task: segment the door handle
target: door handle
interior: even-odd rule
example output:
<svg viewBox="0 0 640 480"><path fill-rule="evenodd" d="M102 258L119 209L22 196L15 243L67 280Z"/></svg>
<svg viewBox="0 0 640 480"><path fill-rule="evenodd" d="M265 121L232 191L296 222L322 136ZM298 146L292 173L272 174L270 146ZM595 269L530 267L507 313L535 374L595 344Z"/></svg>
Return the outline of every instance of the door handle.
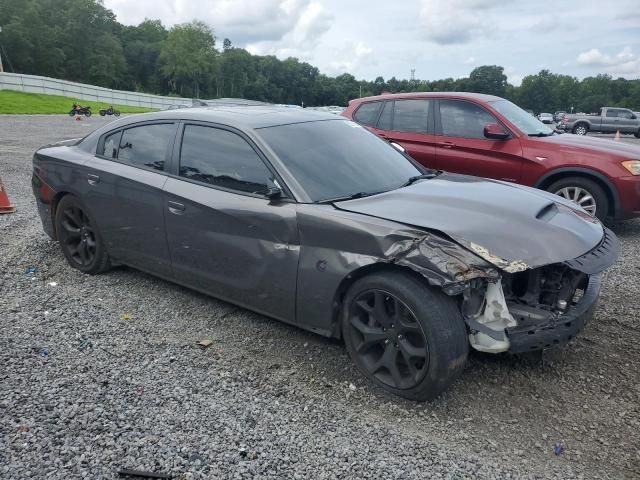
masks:
<svg viewBox="0 0 640 480"><path fill-rule="evenodd" d="M452 142L441 142L437 144L442 148L446 148L450 149L455 147L456 145Z"/></svg>
<svg viewBox="0 0 640 480"><path fill-rule="evenodd" d="M169 201L167 202L169 212L173 214L180 215L184 212L186 207L182 204L177 202Z"/></svg>
<svg viewBox="0 0 640 480"><path fill-rule="evenodd" d="M98 175L92 174L87 174L87 180L89 185L95 185L100 182L100 178Z"/></svg>

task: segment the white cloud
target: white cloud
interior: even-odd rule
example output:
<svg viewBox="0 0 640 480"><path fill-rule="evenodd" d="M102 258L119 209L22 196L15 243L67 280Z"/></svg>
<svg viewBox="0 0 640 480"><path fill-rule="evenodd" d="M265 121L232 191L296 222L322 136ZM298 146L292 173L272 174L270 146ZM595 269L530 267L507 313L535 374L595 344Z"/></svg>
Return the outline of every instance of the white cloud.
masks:
<svg viewBox="0 0 640 480"><path fill-rule="evenodd" d="M476 63L476 58L472 56L470 56L463 62L468 65L472 65Z"/></svg>
<svg viewBox="0 0 640 480"><path fill-rule="evenodd" d="M619 53L612 55L604 53L597 48L593 48L588 51L580 53L577 58L577 62L579 65L598 68L605 73L625 75L636 77L640 76L640 57L634 54L630 46L626 46Z"/></svg>
<svg viewBox="0 0 640 480"><path fill-rule="evenodd" d="M368 63L375 62L372 49L361 41L356 42L352 41L346 41L342 47L334 52L333 59L328 65L327 70L329 74L338 75L344 73L352 73L364 64Z"/></svg>
<svg viewBox="0 0 640 480"><path fill-rule="evenodd" d="M486 19L492 8L502 2L498 0L421 0L420 18L423 36L430 41L443 45L467 43L473 38L487 35L491 30L491 22Z"/></svg>
<svg viewBox="0 0 640 480"><path fill-rule="evenodd" d="M333 16L327 12L323 5L316 1L306 2L303 9L299 11L295 23L282 37L275 40L265 40L250 42L246 45L248 51L255 54L271 54L281 57L295 56L305 60L310 60L313 52L321 38L331 27Z"/></svg>

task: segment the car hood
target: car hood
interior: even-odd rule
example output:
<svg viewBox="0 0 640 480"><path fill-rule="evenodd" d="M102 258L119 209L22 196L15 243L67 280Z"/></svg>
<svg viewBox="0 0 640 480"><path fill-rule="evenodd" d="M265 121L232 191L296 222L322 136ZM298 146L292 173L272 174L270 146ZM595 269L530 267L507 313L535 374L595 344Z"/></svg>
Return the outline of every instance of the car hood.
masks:
<svg viewBox="0 0 640 480"><path fill-rule="evenodd" d="M572 204L557 196L532 188L469 176L444 173L432 179L420 181L410 186L369 197L335 203L336 207L343 210L390 220L417 227L441 232L496 266L508 272L514 272L549 264L572 260L595 248L603 238L604 230L600 222Z"/></svg>
<svg viewBox="0 0 640 480"><path fill-rule="evenodd" d="M585 148L605 154L616 154L629 159L640 159L640 147L634 144L602 138L587 136L567 134L560 134L547 137L528 137L542 143L563 146L570 150Z"/></svg>

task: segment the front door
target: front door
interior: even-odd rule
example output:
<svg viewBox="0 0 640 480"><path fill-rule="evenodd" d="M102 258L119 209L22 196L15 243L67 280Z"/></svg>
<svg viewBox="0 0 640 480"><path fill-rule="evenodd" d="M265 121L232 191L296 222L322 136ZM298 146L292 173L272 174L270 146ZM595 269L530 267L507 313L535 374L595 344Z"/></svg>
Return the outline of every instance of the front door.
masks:
<svg viewBox="0 0 640 480"><path fill-rule="evenodd" d="M513 182L517 182L521 180L522 160L522 150L519 140L514 136L504 140L487 139L484 135L484 126L491 123L500 123L494 116L479 105L465 100L439 100L439 115L436 115L436 168L447 171Z"/></svg>
<svg viewBox="0 0 640 480"><path fill-rule="evenodd" d="M181 282L217 297L231 301L280 319L293 323L295 316L295 297L299 246L295 203L285 200L269 200L265 195L268 187L278 184L274 174L246 138L231 130L194 123L183 125L181 145L177 157L176 176L169 178L164 188L166 229L175 277Z"/></svg>
<svg viewBox="0 0 640 480"><path fill-rule="evenodd" d="M109 133L99 141L96 156L91 158L84 166L84 173L87 189L84 198L110 254L114 259L152 273L167 277L171 276L171 263L164 230L164 206L162 189L168 177L164 170L172 149L177 127L176 123L152 123L133 126Z"/></svg>

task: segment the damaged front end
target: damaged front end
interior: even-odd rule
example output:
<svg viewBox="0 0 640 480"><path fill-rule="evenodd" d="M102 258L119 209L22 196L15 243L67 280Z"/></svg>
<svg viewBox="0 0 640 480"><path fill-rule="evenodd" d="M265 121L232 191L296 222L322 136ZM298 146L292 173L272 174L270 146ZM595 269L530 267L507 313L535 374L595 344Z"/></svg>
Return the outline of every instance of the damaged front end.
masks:
<svg viewBox="0 0 640 480"><path fill-rule="evenodd" d="M476 279L469 282L463 294L462 312L469 329L469 340L472 347L480 351L492 353L508 352L521 353L546 349L563 344L575 337L592 318L597 304L601 287L602 271L617 259L619 245L614 235L606 228L603 239L597 247L582 256L563 263L543 266L510 273L506 272L498 280Z"/></svg>

